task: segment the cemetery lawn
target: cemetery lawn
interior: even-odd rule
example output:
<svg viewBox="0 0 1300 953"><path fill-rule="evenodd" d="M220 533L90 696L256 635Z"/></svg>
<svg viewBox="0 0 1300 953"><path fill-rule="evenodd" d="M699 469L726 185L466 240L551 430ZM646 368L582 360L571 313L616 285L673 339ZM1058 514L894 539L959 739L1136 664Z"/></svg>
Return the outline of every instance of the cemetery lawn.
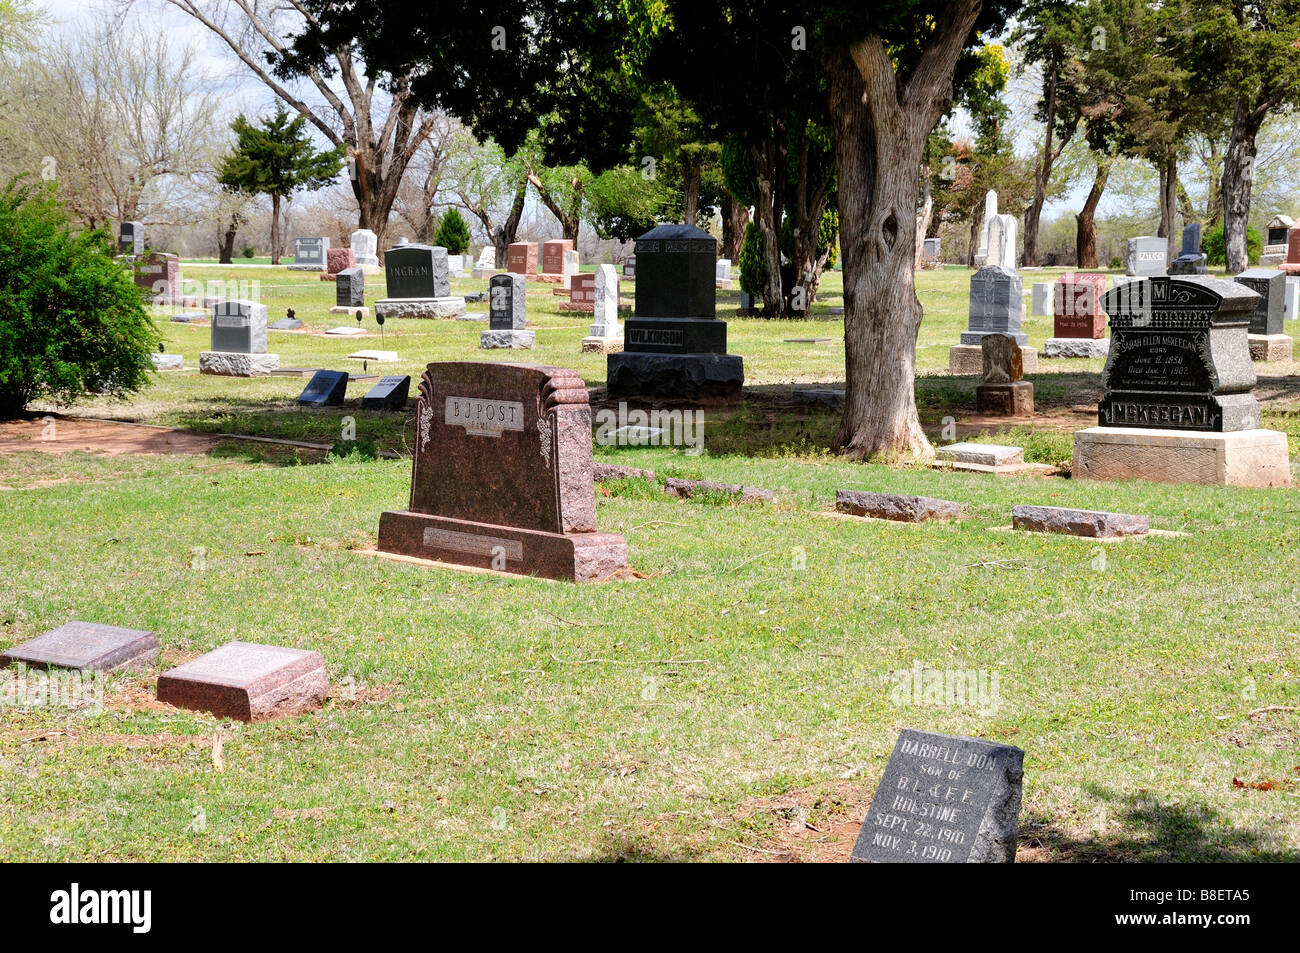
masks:
<svg viewBox="0 0 1300 953"><path fill-rule="evenodd" d="M403 508L409 495L411 415L359 412L355 383L346 409L300 410L292 402L306 379L232 380L169 372L128 405L96 401L75 412L200 430L333 444L345 415L394 459L337 461L318 451L227 441L208 454L165 456L19 452L0 455L0 494L8 530L0 538L0 648L27 640L72 618L156 631L166 669L236 638L319 650L331 674L332 696L320 712L268 723L236 725L155 702L156 671L108 675L101 710L4 704L0 736L0 860L759 860L844 859L901 727L975 736L1026 750L1019 859L1091 861L1300 860L1300 492L1015 478L844 463L825 452L837 412L792 403L790 385L843 387L842 327L831 317L799 323L729 319L731 351L746 356L745 407L707 412L703 457L668 448L597 448L598 460L778 490L777 506L674 501L643 480L597 487L600 529L625 534L638 578L586 586L425 568L370 557L381 510ZM604 358L577 354L587 316L555 312L549 285L529 287L539 346L534 352L480 352L474 322L389 322L384 339L403 359L379 373L414 373L428 360L515 359L574 367L596 388L604 383ZM973 418L974 379L946 375L947 348L965 325L967 270L921 272L920 408L935 440L944 417L986 440L1005 428ZM1068 461L1071 430L1091 423L1101 362L1045 362L1033 379L1041 417L1010 432L1037 460ZM1145 513L1163 535L1111 544L1009 531L1016 502ZM838 487L927 495L968 503L968 519L915 526L835 517L829 513ZM316 330L356 321L326 314L334 286L284 270L250 270L276 319L290 306ZM995 674L996 690L983 709L900 697L900 670ZM1300 366L1260 365L1265 425L1285 430L1300 451ZM346 353L381 342L270 332L283 366L349 368ZM193 367L210 331L165 323L167 345ZM1028 317L1031 345L1048 336L1051 318ZM225 278L239 270L185 266L185 275ZM839 275L829 275L823 305L838 305ZM784 344L794 337L832 337L826 344ZM1024 272L1026 286L1060 272ZM736 294L719 292L720 317ZM486 285L458 280L457 294Z"/></svg>

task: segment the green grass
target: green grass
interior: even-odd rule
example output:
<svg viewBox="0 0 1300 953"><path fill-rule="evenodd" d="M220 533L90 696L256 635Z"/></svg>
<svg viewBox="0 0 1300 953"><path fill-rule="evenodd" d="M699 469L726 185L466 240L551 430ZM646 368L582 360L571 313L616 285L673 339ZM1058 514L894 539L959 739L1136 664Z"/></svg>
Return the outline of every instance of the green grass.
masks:
<svg viewBox="0 0 1300 953"><path fill-rule="evenodd" d="M781 839L793 800L806 799L816 820L859 818L902 726L1015 743L1027 752L1021 846L1036 858L1086 860L1300 860L1296 731L1300 704L1299 500L1296 492L990 476L845 463L825 451L836 415L783 404L790 383L842 382L842 345L783 345L783 337L838 336L837 322L731 321L729 332L755 391L741 410L709 413L703 456L666 448L596 448L600 459L676 475L777 489L777 506L672 500L645 480L621 480L597 492L600 528L624 534L639 578L591 587L436 570L361 556L353 550L373 544L380 512L406 505L410 460L361 461L231 441L209 456L2 455L0 481L7 531L0 539L0 646L23 641L72 617L157 631L164 668L236 638L316 649L327 659L334 694L321 712L271 723L222 726L224 771L213 764L214 719L153 703L154 672L109 676L102 711L6 707L0 735L0 860L747 859ZM89 412L220 432L273 434L334 445L344 416L356 417L357 438L399 452L411 433L408 415L296 409L301 379L227 380L167 374L129 405L94 402ZM973 381L946 376L946 348L964 324L964 271L923 272L920 403L928 428L971 414ZM1006 530L1016 502L1147 513L1163 535L1111 545ZM893 703L891 673L915 666L996 672L1001 704L994 711ZM969 519L917 526L834 518L828 512L837 487L904 492L967 502ZM502 358L477 349L478 323L402 321L387 338L410 374L428 360ZM577 367L593 386L603 382L603 359L578 353L584 318L551 312L550 288L529 288L539 348L526 359ZM1047 361L1035 381L1042 405L1065 416L1096 387L1096 367ZM379 343L271 334L283 363L344 368L348 350ZM316 328L343 322L322 312L333 287L273 271L280 299ZM1264 368L1269 423L1298 436L1294 368ZM1068 427L973 434L1025 446L1032 459L1068 458ZM196 356L209 331L168 325L169 349ZM1273 790L1234 787L1233 781L1292 780ZM1046 319L1028 319L1032 343L1045 337Z"/></svg>

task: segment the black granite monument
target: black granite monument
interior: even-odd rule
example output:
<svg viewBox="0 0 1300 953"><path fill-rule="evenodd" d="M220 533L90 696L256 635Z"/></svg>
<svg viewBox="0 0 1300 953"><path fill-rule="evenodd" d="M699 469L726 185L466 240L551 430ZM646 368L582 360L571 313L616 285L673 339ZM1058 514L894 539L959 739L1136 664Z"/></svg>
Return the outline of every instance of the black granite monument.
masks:
<svg viewBox="0 0 1300 953"><path fill-rule="evenodd" d="M743 358L726 353L726 323L715 316L717 243L706 231L692 225L660 225L636 239L635 254L637 273L634 316L625 322L624 351L608 354L608 392L612 396L731 400L738 397L743 383Z"/></svg>
<svg viewBox="0 0 1300 953"><path fill-rule="evenodd" d="M1251 392L1256 380L1247 340L1248 326L1260 296L1241 283L1205 276L1155 277L1120 285L1103 295L1103 305L1110 318L1112 342L1102 380L1106 392L1098 407L1101 426L1225 432L1259 428L1260 406Z"/></svg>

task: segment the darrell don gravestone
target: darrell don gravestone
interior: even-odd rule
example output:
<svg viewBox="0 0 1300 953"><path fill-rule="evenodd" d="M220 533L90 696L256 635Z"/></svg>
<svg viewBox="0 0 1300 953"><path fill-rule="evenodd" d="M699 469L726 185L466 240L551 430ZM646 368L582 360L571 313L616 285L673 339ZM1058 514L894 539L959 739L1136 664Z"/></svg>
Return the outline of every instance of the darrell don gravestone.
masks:
<svg viewBox="0 0 1300 953"><path fill-rule="evenodd" d="M855 862L908 863L1014 863L1022 793L1024 753L1021 749L973 738L943 735L908 729L901 732L874 796L850 858Z"/></svg>
<svg viewBox="0 0 1300 953"><path fill-rule="evenodd" d="M426 558L459 565L573 581L599 581L627 568L626 542L622 536L597 531L593 472L591 416L586 387L574 371L558 367L474 362L430 363L420 381L410 499L407 510L384 512L379 522L379 552Z"/></svg>
<svg viewBox="0 0 1300 953"><path fill-rule="evenodd" d="M532 348L535 343L535 331L526 328L526 279L524 275L513 273L495 274L489 281L489 327L480 333L480 346L485 349L502 348Z"/></svg>

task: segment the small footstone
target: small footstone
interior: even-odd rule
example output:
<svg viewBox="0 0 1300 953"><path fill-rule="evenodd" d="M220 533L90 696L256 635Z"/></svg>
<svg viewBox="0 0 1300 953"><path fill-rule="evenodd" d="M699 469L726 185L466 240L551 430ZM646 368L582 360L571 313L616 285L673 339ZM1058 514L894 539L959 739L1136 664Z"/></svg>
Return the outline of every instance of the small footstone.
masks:
<svg viewBox="0 0 1300 953"><path fill-rule="evenodd" d="M444 296L428 298L401 298L381 299L375 303L376 314L386 318L419 318L430 319L453 318L466 313L466 298L457 296Z"/></svg>
<svg viewBox="0 0 1300 953"><path fill-rule="evenodd" d="M836 490L836 511L856 516L865 516L902 522L921 522L933 519L950 519L960 517L965 509L964 505L955 502L934 498L849 490Z"/></svg>
<svg viewBox="0 0 1300 953"><path fill-rule="evenodd" d="M1109 353L1110 339L1106 338L1095 339L1091 338L1047 338L1044 344L1043 356L1047 358L1060 359L1079 359L1104 357Z"/></svg>
<svg viewBox="0 0 1300 953"><path fill-rule="evenodd" d="M210 316L208 312L187 312L181 314L173 315L170 319L171 322L178 323L201 323L209 320Z"/></svg>
<svg viewBox="0 0 1300 953"><path fill-rule="evenodd" d="M1055 532L1091 538L1115 538L1147 534L1150 528L1149 517L1117 513L1056 507L1017 505L1013 507L1012 520L1013 528L1039 532Z"/></svg>
<svg viewBox="0 0 1300 953"><path fill-rule="evenodd" d="M316 708L328 693L328 678L321 655L317 652L244 642L232 642L163 674L159 679L157 693L159 701L185 708L210 712L215 715L245 721L254 721L284 715L296 714Z"/></svg>
<svg viewBox="0 0 1300 953"><path fill-rule="evenodd" d="M1248 334L1248 343L1251 359L1257 362L1290 361L1293 354L1293 339L1288 335L1283 334L1267 335Z"/></svg>
<svg viewBox="0 0 1300 953"><path fill-rule="evenodd" d="M1024 453L1023 448L1011 446L962 442L936 448L936 457L940 460L989 466L1015 465L1024 463Z"/></svg>
<svg viewBox="0 0 1300 953"><path fill-rule="evenodd" d="M844 405L845 398L845 391L825 388L794 389L792 396L797 403L812 404L824 404L835 409Z"/></svg>
<svg viewBox="0 0 1300 953"><path fill-rule="evenodd" d="M181 369L183 365L183 358L181 354L158 353L153 353L151 356L152 363L157 370L170 370Z"/></svg>
<svg viewBox="0 0 1300 953"><path fill-rule="evenodd" d="M220 376L249 377L266 376L279 369L280 359L278 354L204 351L199 354L199 373Z"/></svg>
<svg viewBox="0 0 1300 953"><path fill-rule="evenodd" d="M279 319L268 326L268 329L286 331L299 329L303 327L303 322L299 319L286 317Z"/></svg>
<svg viewBox="0 0 1300 953"><path fill-rule="evenodd" d="M330 336L360 336L366 333L364 329L360 327L346 326L339 326L325 331L324 334Z"/></svg>
<svg viewBox="0 0 1300 953"><path fill-rule="evenodd" d="M71 621L36 638L7 650L0 657L0 669L16 662L35 669L61 668L65 669L106 671L119 668L144 666L156 659L158 652L158 638L151 632L78 621Z"/></svg>
<svg viewBox="0 0 1300 953"><path fill-rule="evenodd" d="M523 330L507 329L495 330L489 329L481 332L480 339L480 347L486 349L511 348L533 348L535 343L535 330Z"/></svg>
<svg viewBox="0 0 1300 953"><path fill-rule="evenodd" d="M688 499L698 492L714 492L735 496L738 502L744 503L757 502L772 502L776 500L776 495L773 491L761 488L706 481L698 481L675 478L667 478L664 492L682 499Z"/></svg>
<svg viewBox="0 0 1300 953"><path fill-rule="evenodd" d="M595 482L608 482L613 480L639 478L648 480L652 482L655 480L655 471L651 470L603 463L593 463L593 476Z"/></svg>
<svg viewBox="0 0 1300 953"><path fill-rule="evenodd" d="M876 790L852 852L850 862L919 863L1012 863L1015 859L1022 793L1024 752L1018 748L977 739L903 729ZM934 830L928 837L918 832L918 827ZM929 819L924 825L917 818Z"/></svg>

